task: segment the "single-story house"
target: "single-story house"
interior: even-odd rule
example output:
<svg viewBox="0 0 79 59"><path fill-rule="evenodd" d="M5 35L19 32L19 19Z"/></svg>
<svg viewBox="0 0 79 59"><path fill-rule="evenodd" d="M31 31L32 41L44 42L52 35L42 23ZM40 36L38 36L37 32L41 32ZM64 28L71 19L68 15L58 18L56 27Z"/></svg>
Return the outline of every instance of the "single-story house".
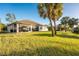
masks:
<svg viewBox="0 0 79 59"><path fill-rule="evenodd" d="M73 27L74 28L79 27L79 19L77 22Z"/></svg>
<svg viewBox="0 0 79 59"><path fill-rule="evenodd" d="M21 20L19 21L18 21L14 23L8 24L7 27L8 32L26 32L39 31L48 31L48 26L46 25L41 24L30 20Z"/></svg>
<svg viewBox="0 0 79 59"><path fill-rule="evenodd" d="M79 19L76 24L73 26L72 31L73 32L77 32L78 34L79 30Z"/></svg>

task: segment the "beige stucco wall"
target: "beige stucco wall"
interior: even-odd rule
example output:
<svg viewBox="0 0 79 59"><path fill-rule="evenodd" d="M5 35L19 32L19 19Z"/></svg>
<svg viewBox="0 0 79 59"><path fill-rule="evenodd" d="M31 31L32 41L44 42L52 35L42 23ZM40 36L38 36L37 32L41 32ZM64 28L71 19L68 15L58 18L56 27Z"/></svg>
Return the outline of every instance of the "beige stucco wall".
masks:
<svg viewBox="0 0 79 59"><path fill-rule="evenodd" d="M32 28L36 26L29 25L19 24L17 24L14 28L15 30L16 28L16 32L19 32L20 31L19 27L26 26L28 26L28 28L31 28L30 31L27 32L32 32ZM48 31L48 30L47 26L39 26L39 31ZM13 29L13 25L9 25L11 26L7 26L7 29L9 33L11 29Z"/></svg>
<svg viewBox="0 0 79 59"><path fill-rule="evenodd" d="M39 26L39 31L48 31L48 30L47 26ZM41 27L42 27L42 28L41 29Z"/></svg>
<svg viewBox="0 0 79 59"><path fill-rule="evenodd" d="M15 29L17 28L13 26L15 25L9 25L8 24L7 29L9 33L11 29Z"/></svg>

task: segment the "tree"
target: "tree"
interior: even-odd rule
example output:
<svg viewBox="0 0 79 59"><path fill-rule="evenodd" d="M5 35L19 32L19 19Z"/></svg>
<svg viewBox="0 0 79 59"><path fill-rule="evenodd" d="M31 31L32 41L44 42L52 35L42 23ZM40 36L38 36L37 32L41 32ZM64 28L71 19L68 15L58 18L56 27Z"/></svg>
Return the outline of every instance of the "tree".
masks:
<svg viewBox="0 0 79 59"><path fill-rule="evenodd" d="M10 23L15 22L16 17L15 16L15 15L11 13L7 13L6 16L6 20L10 22Z"/></svg>
<svg viewBox="0 0 79 59"><path fill-rule="evenodd" d="M15 14L9 13L7 13L6 16L6 20L10 22L10 24L14 22L15 22L16 16L15 18ZM14 24L13 26L13 33L14 31Z"/></svg>
<svg viewBox="0 0 79 59"><path fill-rule="evenodd" d="M2 23L0 23L0 32L3 32L3 30L5 27L6 26Z"/></svg>
<svg viewBox="0 0 79 59"><path fill-rule="evenodd" d="M1 21L1 17L0 19L0 32L3 32L5 27L5 23L4 25Z"/></svg>
<svg viewBox="0 0 79 59"><path fill-rule="evenodd" d="M57 29L59 31L60 31L64 30L64 28L63 24L58 24Z"/></svg>
<svg viewBox="0 0 79 59"><path fill-rule="evenodd" d="M59 3L42 3L38 4L38 10L41 18L42 16L44 19L47 18L49 19L51 27L52 35L52 36L56 35L56 20L57 20L62 16L63 4ZM53 23L54 21L54 29L53 26L52 21Z"/></svg>
<svg viewBox="0 0 79 59"><path fill-rule="evenodd" d="M68 23L71 28L76 24L77 24L78 20L79 19L72 18L70 19L69 19Z"/></svg>
<svg viewBox="0 0 79 59"><path fill-rule="evenodd" d="M62 17L61 22L61 24L63 24L65 29L65 33L68 25L68 20L69 22L70 17L66 16L64 17Z"/></svg>

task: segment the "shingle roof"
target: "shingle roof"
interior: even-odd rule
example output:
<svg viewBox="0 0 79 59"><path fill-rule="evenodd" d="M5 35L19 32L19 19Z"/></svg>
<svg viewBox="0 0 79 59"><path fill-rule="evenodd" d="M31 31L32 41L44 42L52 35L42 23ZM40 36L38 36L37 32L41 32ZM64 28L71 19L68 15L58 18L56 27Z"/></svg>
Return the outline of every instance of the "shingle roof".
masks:
<svg viewBox="0 0 79 59"><path fill-rule="evenodd" d="M17 21L17 23L29 25L34 25L32 26L39 25L43 25L36 22L29 20L20 20L22 21Z"/></svg>
<svg viewBox="0 0 79 59"><path fill-rule="evenodd" d="M23 24L35 26L37 25L42 26L44 25L31 20L27 20L25 19L23 20L18 21L14 23L11 24L17 24L15 23L21 24ZM9 23L9 25L10 25L10 24ZM46 26L47 26L47 25L46 24Z"/></svg>

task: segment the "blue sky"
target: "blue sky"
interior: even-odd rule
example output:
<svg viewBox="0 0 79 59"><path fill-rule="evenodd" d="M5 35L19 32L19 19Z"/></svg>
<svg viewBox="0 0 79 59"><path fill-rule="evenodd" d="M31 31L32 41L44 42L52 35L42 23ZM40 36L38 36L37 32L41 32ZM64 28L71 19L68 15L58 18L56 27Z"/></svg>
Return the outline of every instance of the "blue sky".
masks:
<svg viewBox="0 0 79 59"><path fill-rule="evenodd" d="M44 19L40 17L38 13L37 4L33 3L29 3L23 4L25 3L22 4L18 3L20 4L15 3L17 4L7 3L2 4L4 3L0 4L0 17L2 22L6 24L7 22L5 19L7 13L14 13L16 16L16 20L27 19L35 21L40 23L49 24L49 23L48 19ZM63 15L61 16L67 16L79 18L79 4L75 3L69 3L71 4L66 3L65 5L64 3ZM57 25L59 22L58 20Z"/></svg>

